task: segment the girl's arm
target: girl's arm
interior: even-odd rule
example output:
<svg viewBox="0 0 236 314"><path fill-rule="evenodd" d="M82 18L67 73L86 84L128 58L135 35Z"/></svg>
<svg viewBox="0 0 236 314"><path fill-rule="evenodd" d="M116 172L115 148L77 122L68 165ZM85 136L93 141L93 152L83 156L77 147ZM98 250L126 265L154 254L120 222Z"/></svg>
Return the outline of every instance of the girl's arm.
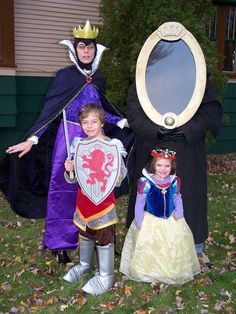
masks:
<svg viewBox="0 0 236 314"><path fill-rule="evenodd" d="M147 195L150 189L150 183L145 177L141 177L138 181L137 188L137 193L134 214L135 225L136 223L137 228L141 228L142 223L144 216L144 210L146 202Z"/></svg>
<svg viewBox="0 0 236 314"><path fill-rule="evenodd" d="M144 209L146 201L146 194L140 194L138 191L137 193L135 207L135 223L137 227L138 228L140 229L141 227L144 215Z"/></svg>
<svg viewBox="0 0 236 314"><path fill-rule="evenodd" d="M175 209L173 214L174 218L178 219L183 217L184 215L183 204L182 200L182 196L180 192L179 192L175 194L173 198L174 205Z"/></svg>
<svg viewBox="0 0 236 314"><path fill-rule="evenodd" d="M184 217L184 213L183 206L182 196L180 192L181 186L181 180L178 176L175 185L175 193L173 197L174 208L175 208L173 215L175 219L178 219Z"/></svg>

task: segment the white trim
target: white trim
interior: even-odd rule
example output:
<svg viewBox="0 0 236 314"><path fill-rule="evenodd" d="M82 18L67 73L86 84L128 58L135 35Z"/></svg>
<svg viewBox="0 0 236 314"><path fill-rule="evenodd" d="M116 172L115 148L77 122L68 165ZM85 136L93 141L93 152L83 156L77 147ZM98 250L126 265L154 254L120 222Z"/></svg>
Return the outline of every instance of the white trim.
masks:
<svg viewBox="0 0 236 314"><path fill-rule="evenodd" d="M229 77L227 82L230 83L236 84L236 79L230 78Z"/></svg>
<svg viewBox="0 0 236 314"><path fill-rule="evenodd" d="M0 67L0 76L15 76L16 74L16 69L8 68L4 68Z"/></svg>

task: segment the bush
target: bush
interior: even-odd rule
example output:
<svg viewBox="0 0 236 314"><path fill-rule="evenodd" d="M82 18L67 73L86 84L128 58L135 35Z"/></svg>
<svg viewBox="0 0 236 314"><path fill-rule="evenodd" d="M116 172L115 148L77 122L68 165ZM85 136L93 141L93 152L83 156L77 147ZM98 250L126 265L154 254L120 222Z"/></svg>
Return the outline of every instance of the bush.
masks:
<svg viewBox="0 0 236 314"><path fill-rule="evenodd" d="M217 61L219 57L216 51L215 42L210 41L206 34L211 18L215 12L215 8L211 0L111 0L101 0L100 11L103 21L100 39L104 45L110 48L110 52L106 54L102 68L107 79L107 94L110 100L115 103L124 110L128 87L134 78L137 58L140 51L145 41L153 31L165 22L174 21L181 23L193 34L201 46L206 59L207 67L215 84L218 89L222 89L226 83L222 73L217 71Z"/></svg>

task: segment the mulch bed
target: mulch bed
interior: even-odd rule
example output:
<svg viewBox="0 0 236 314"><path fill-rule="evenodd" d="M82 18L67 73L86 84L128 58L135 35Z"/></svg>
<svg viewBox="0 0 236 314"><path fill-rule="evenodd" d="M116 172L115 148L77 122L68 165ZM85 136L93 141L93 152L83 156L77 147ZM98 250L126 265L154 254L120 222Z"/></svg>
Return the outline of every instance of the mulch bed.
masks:
<svg viewBox="0 0 236 314"><path fill-rule="evenodd" d="M208 155L207 159L208 161L208 172L211 176L212 175L223 173L228 174L226 173L232 174L236 174L236 153L230 153L232 154L213 155Z"/></svg>

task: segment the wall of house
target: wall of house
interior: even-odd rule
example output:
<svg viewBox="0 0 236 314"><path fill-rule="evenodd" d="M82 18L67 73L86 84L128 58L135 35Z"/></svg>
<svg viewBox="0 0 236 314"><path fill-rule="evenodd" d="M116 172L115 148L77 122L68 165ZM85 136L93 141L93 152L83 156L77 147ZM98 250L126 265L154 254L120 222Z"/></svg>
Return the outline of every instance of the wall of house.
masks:
<svg viewBox="0 0 236 314"><path fill-rule="evenodd" d="M38 76L53 76L57 70L69 64L69 61L66 50L63 46L59 46L58 42L64 39L72 39L72 31L74 26L85 23L87 19L96 25L101 25L101 20L99 13L99 6L100 0L66 0L39 0L35 1L19 0L14 0L14 7L15 51L15 60L17 67L16 71L17 75Z"/></svg>
<svg viewBox="0 0 236 314"><path fill-rule="evenodd" d="M82 24L88 19L93 23L97 25L101 24L98 7L101 0L87 0L83 1L71 0L39 0L35 1L19 0L14 0L15 49L15 59L16 67L14 70L0 67L0 157L4 156L5 148L20 141L25 131L29 129L37 118L43 104L43 99L57 70L70 64L67 49L57 44L58 41L64 39L72 39L72 30L75 25ZM223 98L224 111L230 120L228 126L223 126L216 141L209 149L209 153L223 153L236 152L236 84L229 83L227 89L224 93Z"/></svg>
<svg viewBox="0 0 236 314"><path fill-rule="evenodd" d="M235 153L236 151L236 84L234 83L228 83L227 87L222 96L223 98L223 105L224 113L226 117L226 122L222 127L217 138L217 141L210 147L209 152L212 153Z"/></svg>
<svg viewBox="0 0 236 314"><path fill-rule="evenodd" d="M88 18L90 23L98 26L102 23L99 13L99 8L100 0L49 0L39 0L35 1L21 0L9 0L9 6L6 7L6 0L0 0L0 13L5 13L0 15L0 62L3 56L7 57L3 49L9 41L9 34L4 40L4 46L2 34L6 34L6 28L14 25L14 29L10 35L13 39L15 56L13 65L4 64L0 69L0 157L4 156L5 148L21 140L23 135L32 125L36 119L41 109L43 103L43 99L55 74L58 70L71 64L68 56L68 52L66 48L57 43L61 40L66 39L73 40L72 31L75 25L84 24ZM13 22L7 25L10 15ZM5 18L6 14L8 17L7 21ZM13 54L13 47L11 51Z"/></svg>
<svg viewBox="0 0 236 314"><path fill-rule="evenodd" d="M12 145L20 141L26 131L31 127L38 116L42 107L44 97L52 81L53 77L27 76L18 76L14 77L10 76L0 76L0 128L0 156L2 157L7 146ZM225 153L231 153L236 152L236 84L228 84L228 87L223 96L223 104L224 112L227 116L228 124L222 127L216 141L209 149L209 153L214 153L218 154Z"/></svg>

